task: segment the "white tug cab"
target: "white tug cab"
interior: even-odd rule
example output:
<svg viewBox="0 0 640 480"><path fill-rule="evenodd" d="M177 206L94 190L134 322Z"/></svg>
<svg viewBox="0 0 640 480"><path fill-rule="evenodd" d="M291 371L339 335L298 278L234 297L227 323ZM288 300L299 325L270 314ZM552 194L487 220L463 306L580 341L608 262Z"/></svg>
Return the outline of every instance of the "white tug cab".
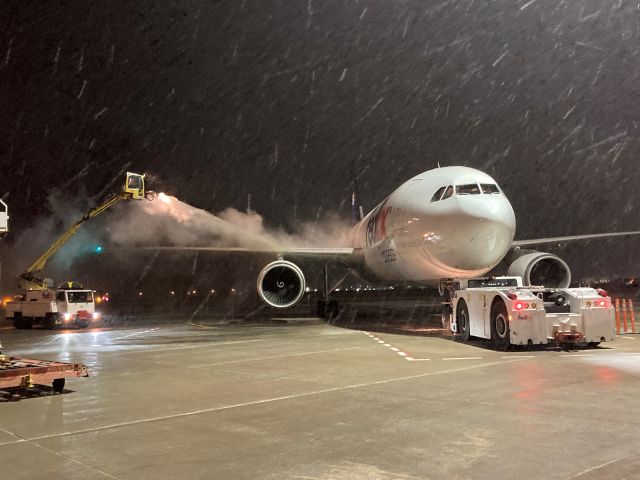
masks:
<svg viewBox="0 0 640 480"><path fill-rule="evenodd" d="M491 339L496 349L505 350L511 345L569 344L595 347L602 342L615 340L615 312L610 298L604 290L589 288L547 288L540 286L523 286L521 277L497 277L493 278L459 279L440 282L445 298L443 309L443 325L466 341L473 337Z"/></svg>

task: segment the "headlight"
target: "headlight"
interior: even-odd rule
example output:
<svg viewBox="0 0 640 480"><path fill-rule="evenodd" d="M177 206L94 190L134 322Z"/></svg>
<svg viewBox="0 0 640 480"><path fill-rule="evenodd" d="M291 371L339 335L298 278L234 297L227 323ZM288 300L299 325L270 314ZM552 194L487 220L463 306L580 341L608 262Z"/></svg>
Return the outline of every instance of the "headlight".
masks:
<svg viewBox="0 0 640 480"><path fill-rule="evenodd" d="M92 315L93 320L97 320L98 319L100 315L99 312L94 312Z"/></svg>
<svg viewBox="0 0 640 480"><path fill-rule="evenodd" d="M63 317L65 321L67 321L71 320L72 316L70 313L65 313Z"/></svg>

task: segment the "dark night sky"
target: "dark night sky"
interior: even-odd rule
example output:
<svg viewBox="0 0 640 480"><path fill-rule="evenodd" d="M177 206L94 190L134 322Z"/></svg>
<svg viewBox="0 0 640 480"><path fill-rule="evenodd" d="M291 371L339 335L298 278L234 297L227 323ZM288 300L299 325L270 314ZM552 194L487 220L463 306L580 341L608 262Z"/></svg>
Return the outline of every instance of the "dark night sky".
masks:
<svg viewBox="0 0 640 480"><path fill-rule="evenodd" d="M244 209L247 193L253 194L253 206L274 226L340 209L348 216L350 161L357 160L365 206L371 207L410 176L440 164L473 166L492 174L506 191L517 213L519 238L640 228L637 216L640 140L640 10L636 1L500 0L419 1L359 0L236 0L164 2L44 1L5 1L0 9L0 195L10 204L14 229L19 229L47 213L47 195L53 191L96 198L118 188L124 170L146 171L156 176L160 187L199 207L218 212L229 205ZM626 240L623 253L615 253L618 263L638 262L630 252L638 243Z"/></svg>

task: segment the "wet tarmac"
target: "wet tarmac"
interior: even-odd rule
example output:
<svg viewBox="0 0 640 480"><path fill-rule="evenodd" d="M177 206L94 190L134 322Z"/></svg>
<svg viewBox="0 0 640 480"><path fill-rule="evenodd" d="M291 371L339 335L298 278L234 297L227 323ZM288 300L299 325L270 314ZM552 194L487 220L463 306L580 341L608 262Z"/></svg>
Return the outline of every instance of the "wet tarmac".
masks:
<svg viewBox="0 0 640 480"><path fill-rule="evenodd" d="M474 478L565 479L640 478L640 442L637 404L640 392L640 336L626 335L598 349L569 351L549 350L496 352L482 344L466 345L446 338L357 331L326 325L314 320L266 325L176 324L70 331L0 329L5 354L87 363L92 377L69 380L63 394L54 394L49 388L21 400L0 402L0 460L4 479L264 479L373 480Z"/></svg>

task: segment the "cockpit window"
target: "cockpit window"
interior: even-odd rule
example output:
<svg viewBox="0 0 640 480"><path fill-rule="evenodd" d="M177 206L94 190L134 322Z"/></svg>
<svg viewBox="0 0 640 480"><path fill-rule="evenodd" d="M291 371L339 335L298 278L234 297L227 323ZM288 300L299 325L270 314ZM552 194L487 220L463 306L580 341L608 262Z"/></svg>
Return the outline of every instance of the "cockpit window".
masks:
<svg viewBox="0 0 640 480"><path fill-rule="evenodd" d="M500 192L497 185L495 184L480 184L483 193L486 194L499 194Z"/></svg>
<svg viewBox="0 0 640 480"><path fill-rule="evenodd" d="M464 185L457 185L456 188L456 194L459 195L467 195L480 194L480 189L478 185L476 184L468 184Z"/></svg>
<svg viewBox="0 0 640 480"><path fill-rule="evenodd" d="M436 191L431 200L431 202L435 202L439 200L440 200L441 197L446 188L447 187L441 187Z"/></svg>
<svg viewBox="0 0 640 480"><path fill-rule="evenodd" d="M449 186L440 188L436 191L431 200L431 202L436 202L440 200L443 200L452 196L453 194L453 188L450 184Z"/></svg>

